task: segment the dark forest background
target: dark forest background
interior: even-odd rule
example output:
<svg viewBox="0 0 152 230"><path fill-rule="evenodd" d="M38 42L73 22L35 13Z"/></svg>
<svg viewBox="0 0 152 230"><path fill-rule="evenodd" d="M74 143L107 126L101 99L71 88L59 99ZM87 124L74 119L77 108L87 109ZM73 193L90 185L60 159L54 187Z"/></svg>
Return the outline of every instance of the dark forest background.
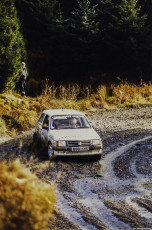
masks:
<svg viewBox="0 0 152 230"><path fill-rule="evenodd" d="M141 79L150 81L150 39L151 35L150 31L151 25L151 0L87 0L16 0L16 6L21 23L24 39L26 43L27 55L27 62L30 74L30 76L37 79L48 78L52 81L57 83L70 82L79 82L83 83L88 82L92 79L104 80L111 81L118 76L123 79L127 79L133 81L137 81Z"/></svg>

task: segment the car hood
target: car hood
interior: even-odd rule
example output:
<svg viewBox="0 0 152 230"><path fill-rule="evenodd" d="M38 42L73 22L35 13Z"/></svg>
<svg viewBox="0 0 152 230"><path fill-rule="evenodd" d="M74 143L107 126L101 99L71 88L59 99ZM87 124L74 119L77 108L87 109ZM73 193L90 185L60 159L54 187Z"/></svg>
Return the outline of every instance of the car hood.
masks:
<svg viewBox="0 0 152 230"><path fill-rule="evenodd" d="M52 139L57 140L85 140L96 139L100 139L99 135L97 134L95 130L91 128L85 128L87 129L82 128L84 129L71 129L55 130L50 130L49 135Z"/></svg>

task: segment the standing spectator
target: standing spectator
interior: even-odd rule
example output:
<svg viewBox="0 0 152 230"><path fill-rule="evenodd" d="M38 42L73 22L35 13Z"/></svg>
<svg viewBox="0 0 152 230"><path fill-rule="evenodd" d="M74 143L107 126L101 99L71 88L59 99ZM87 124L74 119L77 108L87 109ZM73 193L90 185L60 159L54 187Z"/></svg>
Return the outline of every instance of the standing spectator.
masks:
<svg viewBox="0 0 152 230"><path fill-rule="evenodd" d="M22 96L26 96L26 91L25 93L26 87L26 83L28 76L28 72L27 71L25 62L22 62L22 75L20 79L20 86L21 94Z"/></svg>

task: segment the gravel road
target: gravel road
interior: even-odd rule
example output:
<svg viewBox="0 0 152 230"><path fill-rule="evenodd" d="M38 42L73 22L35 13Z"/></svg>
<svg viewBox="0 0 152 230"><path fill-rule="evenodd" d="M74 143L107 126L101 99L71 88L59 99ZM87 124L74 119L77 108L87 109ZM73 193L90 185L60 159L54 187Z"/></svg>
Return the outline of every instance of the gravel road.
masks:
<svg viewBox="0 0 152 230"><path fill-rule="evenodd" d="M46 154L42 151L32 147L32 135L33 131L28 132L17 138L0 144L0 160L12 160L18 158L33 172L42 180L49 183L54 183L56 189L57 201L55 214L56 218L53 227L59 230L75 230L80 229L84 230L109 229L113 230L130 229L152 229L152 137L152 118L151 113L152 109L152 105L147 105L134 108L123 108L112 110L89 112L87 116L103 140L103 154L100 161L96 161L91 158L58 158L52 161L48 160Z"/></svg>

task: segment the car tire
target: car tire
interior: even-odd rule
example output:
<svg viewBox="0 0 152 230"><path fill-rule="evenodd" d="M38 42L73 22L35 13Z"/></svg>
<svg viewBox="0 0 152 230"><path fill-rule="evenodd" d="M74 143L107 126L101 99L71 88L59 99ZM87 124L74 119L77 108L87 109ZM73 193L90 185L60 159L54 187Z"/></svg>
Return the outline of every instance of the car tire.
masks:
<svg viewBox="0 0 152 230"><path fill-rule="evenodd" d="M34 133L33 136L33 142L34 146L37 146L39 142L38 139L38 137L36 133Z"/></svg>
<svg viewBox="0 0 152 230"><path fill-rule="evenodd" d="M41 147L41 143L36 133L34 133L33 136L33 142L35 146L40 147Z"/></svg>
<svg viewBox="0 0 152 230"><path fill-rule="evenodd" d="M54 157L54 152L53 148L51 144L48 144L48 155L50 160L52 160Z"/></svg>
<svg viewBox="0 0 152 230"><path fill-rule="evenodd" d="M39 152L41 148L41 144L39 139L36 133L34 133L33 136L33 142L31 143L31 147L32 151L37 152Z"/></svg>

